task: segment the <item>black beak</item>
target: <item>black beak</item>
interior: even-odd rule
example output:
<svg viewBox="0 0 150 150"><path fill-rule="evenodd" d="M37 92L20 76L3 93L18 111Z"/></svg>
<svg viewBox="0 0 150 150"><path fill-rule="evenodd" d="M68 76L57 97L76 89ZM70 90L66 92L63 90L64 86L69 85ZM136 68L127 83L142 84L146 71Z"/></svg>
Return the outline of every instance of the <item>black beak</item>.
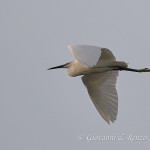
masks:
<svg viewBox="0 0 150 150"><path fill-rule="evenodd" d="M69 68L66 66L70 63L65 63L67 64L57 66L47 69L48 70L61 68Z"/></svg>
<svg viewBox="0 0 150 150"><path fill-rule="evenodd" d="M60 68L64 68L64 65L60 65L60 66L53 67L46 70L56 69Z"/></svg>

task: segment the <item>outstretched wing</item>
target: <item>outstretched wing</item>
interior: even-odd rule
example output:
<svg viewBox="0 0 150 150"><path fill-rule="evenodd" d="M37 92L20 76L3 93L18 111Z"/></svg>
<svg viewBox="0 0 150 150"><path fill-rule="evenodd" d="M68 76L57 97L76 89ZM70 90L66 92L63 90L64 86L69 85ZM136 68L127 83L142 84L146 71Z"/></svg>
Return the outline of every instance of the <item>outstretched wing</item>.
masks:
<svg viewBox="0 0 150 150"><path fill-rule="evenodd" d="M102 48L102 52L100 58L100 60L112 61L116 61L116 59L112 52L108 49L106 48Z"/></svg>
<svg viewBox="0 0 150 150"><path fill-rule="evenodd" d="M87 45L69 45L68 47L70 50L72 54L82 66L87 68L88 67L92 67L97 64L97 63L99 59L101 54L101 48L99 47Z"/></svg>
<svg viewBox="0 0 150 150"><path fill-rule="evenodd" d="M103 60L111 61L114 60L114 61L116 60L114 56L110 50L108 49L95 46L87 45L69 45L68 47L70 50L72 54L81 65L86 68L88 67L92 67L98 63Z"/></svg>
<svg viewBox="0 0 150 150"><path fill-rule="evenodd" d="M84 84L88 91L88 93L90 97L96 108L106 122L109 124L110 121L114 122L116 119L118 111L118 97L116 87L116 82L118 75L118 71L107 71L109 72L95 74L87 75L82 76L82 80Z"/></svg>

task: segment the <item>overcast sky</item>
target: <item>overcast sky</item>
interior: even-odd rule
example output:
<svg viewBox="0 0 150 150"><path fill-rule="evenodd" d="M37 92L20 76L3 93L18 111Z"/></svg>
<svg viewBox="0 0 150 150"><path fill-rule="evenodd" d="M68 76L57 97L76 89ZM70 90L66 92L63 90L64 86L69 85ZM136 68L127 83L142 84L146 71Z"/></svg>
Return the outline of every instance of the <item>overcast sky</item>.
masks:
<svg viewBox="0 0 150 150"><path fill-rule="evenodd" d="M39 150L62 149L87 149L113 149L117 148L124 149L142 149L150 146L150 140L150 108L149 110L150 102L150 73L144 73L120 72L117 82L117 87L119 99L119 109L116 122L109 125L105 122L94 107L82 82L80 77L73 78L68 76L65 69L46 71L47 68L62 64L74 60L67 46L70 44L86 44L109 48L118 60L125 61L133 68L141 68L150 67L150 1L142 0L83 0L0 0L0 97L0 150ZM108 140L98 140L89 142L90 135L102 137L107 136L112 136L117 137L114 141ZM132 135L145 137L144 141L132 141L128 138ZM121 141L119 137L125 137Z"/></svg>

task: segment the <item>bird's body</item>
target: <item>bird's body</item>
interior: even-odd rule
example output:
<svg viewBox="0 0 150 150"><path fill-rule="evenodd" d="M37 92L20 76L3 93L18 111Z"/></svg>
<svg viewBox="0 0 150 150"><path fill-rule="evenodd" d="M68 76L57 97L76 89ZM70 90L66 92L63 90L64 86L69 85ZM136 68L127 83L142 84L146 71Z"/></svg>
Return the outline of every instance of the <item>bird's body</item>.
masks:
<svg viewBox="0 0 150 150"><path fill-rule="evenodd" d="M76 59L75 61L71 62L69 67L67 71L68 75L72 77L78 76L81 75L85 75L94 74L101 73L114 70L114 69L118 69L118 67L127 67L127 64L125 62L115 61L106 61L101 63L97 63L97 65L94 65L96 66L86 68L81 65Z"/></svg>
<svg viewBox="0 0 150 150"><path fill-rule="evenodd" d="M50 68L48 70L60 68L68 68L67 72L69 76L75 77L76 76L82 75L82 79L83 83L87 89L88 92L90 97L96 108L106 122L109 123L110 121L114 122L116 119L118 111L118 97L116 87L116 82L119 70L131 71L136 72L150 72L150 69L146 68L142 69L136 69L126 68L128 67L127 63L120 61L116 61L115 57L109 49L105 48L101 48L96 46L84 45L70 45L72 46L68 46L76 60L73 61L62 65Z"/></svg>

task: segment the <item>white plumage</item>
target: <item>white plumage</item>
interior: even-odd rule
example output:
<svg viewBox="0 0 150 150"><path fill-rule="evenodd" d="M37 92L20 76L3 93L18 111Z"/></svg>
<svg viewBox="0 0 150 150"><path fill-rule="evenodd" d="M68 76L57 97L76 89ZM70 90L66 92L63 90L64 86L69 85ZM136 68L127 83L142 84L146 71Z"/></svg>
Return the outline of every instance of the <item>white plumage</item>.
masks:
<svg viewBox="0 0 150 150"><path fill-rule="evenodd" d="M118 111L118 97L116 87L116 82L118 74L118 71L109 71L107 72L94 74L88 75L84 75L82 78L82 80L84 84L88 91L88 93L90 97L96 108L101 115L108 124L110 120L113 122L117 119L116 118Z"/></svg>
<svg viewBox="0 0 150 150"><path fill-rule="evenodd" d="M82 72L80 73L85 74L86 75L82 76L82 80L84 84L87 89L89 95L96 108L106 122L109 123L110 121L115 122L118 111L118 97L116 89L116 82L118 74L118 71L109 71L112 70L113 62L116 64L116 59L110 50L107 49L94 46L84 45L71 45L67 47L71 50L71 52L78 62L82 65L81 68L84 67L89 69L87 70L89 71L84 70L85 73L82 73L84 71L80 71ZM81 70L79 68L75 70ZM89 67L95 67L93 68L88 68ZM81 65L77 65L78 67ZM93 69L93 73L90 72L92 72Z"/></svg>
<svg viewBox="0 0 150 150"><path fill-rule="evenodd" d="M116 87L116 81L118 76L119 70L131 71L138 72L150 72L150 69L146 68L142 69L135 69L127 68L127 63L119 61L116 61L116 59L112 52L108 49L95 46L85 45L69 45L68 47L70 50L72 54L76 59L77 60L62 65L50 68L48 70L52 69L63 68L68 68L67 72L69 76L75 77L76 76L83 75L82 78L83 83L87 89L89 95L96 108L105 121L109 124L111 122L109 121L113 122L116 120L118 111L118 97Z"/></svg>
<svg viewBox="0 0 150 150"><path fill-rule="evenodd" d="M97 64L98 61L101 54L101 50L102 48L96 46L84 45L69 45L68 47L70 50L72 54L80 64L84 67L92 67Z"/></svg>

